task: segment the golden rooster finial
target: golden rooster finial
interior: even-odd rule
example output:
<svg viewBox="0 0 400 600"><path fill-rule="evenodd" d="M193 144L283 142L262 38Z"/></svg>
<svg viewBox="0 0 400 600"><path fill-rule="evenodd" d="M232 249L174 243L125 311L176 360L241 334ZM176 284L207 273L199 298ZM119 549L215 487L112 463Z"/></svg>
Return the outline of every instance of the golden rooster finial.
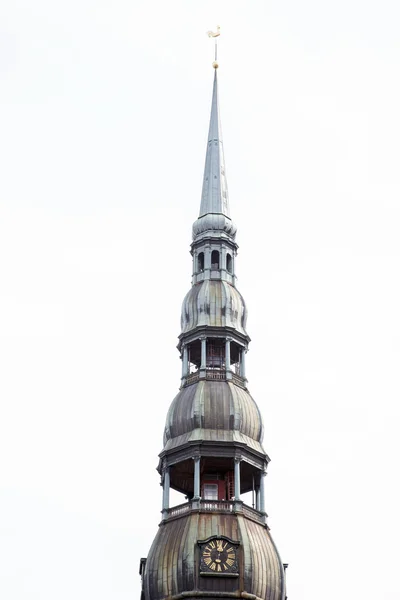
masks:
<svg viewBox="0 0 400 600"><path fill-rule="evenodd" d="M211 38L218 38L220 35L220 27L218 24L216 32L214 32L210 30L207 33L208 37ZM217 39L215 39L215 59L213 63L213 66L215 69L219 67L217 60Z"/></svg>

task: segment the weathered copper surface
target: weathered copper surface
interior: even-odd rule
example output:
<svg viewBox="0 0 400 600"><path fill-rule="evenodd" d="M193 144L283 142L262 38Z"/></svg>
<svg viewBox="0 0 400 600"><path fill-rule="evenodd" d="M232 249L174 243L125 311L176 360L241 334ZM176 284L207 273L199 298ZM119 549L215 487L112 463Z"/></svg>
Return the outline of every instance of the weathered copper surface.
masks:
<svg viewBox="0 0 400 600"><path fill-rule="evenodd" d="M261 445L263 434L263 428L262 419L258 407L248 391L233 384L225 381L213 381L205 380L181 389L173 401L167 415L164 437L164 444L166 450L168 442L185 435L195 432L199 439L225 441L234 440L233 432L240 434L236 439L245 443L252 440L249 444L260 452L264 452ZM227 431L231 435L224 435ZM190 440L196 439L191 436Z"/></svg>
<svg viewBox="0 0 400 600"><path fill-rule="evenodd" d="M198 327L228 327L233 328L243 335L247 336L246 330L247 310L243 297L237 289L227 282L219 279L213 280L208 279L193 286L187 294L182 304L181 321L181 332L186 333Z"/></svg>
<svg viewBox="0 0 400 600"><path fill-rule="evenodd" d="M162 523L148 555L144 580L145 597L150 600L159 600L173 597L184 593L186 597L199 596L208 590L238 596L243 593L252 594L265 600L285 600L283 568L275 546L266 527L241 515L192 513L170 521ZM213 535L223 535L240 542L239 553L240 576L235 579L213 577L209 578L202 577L199 572L199 554L197 542Z"/></svg>

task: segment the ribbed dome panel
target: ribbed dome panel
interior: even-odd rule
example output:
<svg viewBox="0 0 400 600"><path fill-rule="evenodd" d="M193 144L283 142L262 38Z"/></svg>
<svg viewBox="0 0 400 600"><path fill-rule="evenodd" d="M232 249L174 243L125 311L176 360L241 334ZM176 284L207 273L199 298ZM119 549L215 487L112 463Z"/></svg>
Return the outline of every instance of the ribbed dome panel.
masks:
<svg viewBox="0 0 400 600"><path fill-rule="evenodd" d="M223 327L230 327L235 329L242 334L247 336L246 330L247 312L246 306L243 298L236 288L224 281L218 280L206 280L193 286L184 299L182 307L181 320L181 332L186 333L200 326Z"/></svg>
<svg viewBox="0 0 400 600"><path fill-rule="evenodd" d="M183 388L174 399L168 411L164 435L164 446L167 441L195 430L200 430L199 435L206 437L204 430L215 433L210 436L218 440L220 431L237 431L251 439L261 443L263 436L263 428L261 415L255 402L247 391L231 383L224 381L214 381L204 380ZM209 434L206 439L210 439Z"/></svg>

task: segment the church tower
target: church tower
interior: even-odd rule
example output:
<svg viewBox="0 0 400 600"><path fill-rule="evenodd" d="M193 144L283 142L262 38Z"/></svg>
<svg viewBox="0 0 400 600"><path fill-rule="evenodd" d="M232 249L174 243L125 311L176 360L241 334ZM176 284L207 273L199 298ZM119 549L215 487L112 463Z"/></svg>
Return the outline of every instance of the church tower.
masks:
<svg viewBox="0 0 400 600"><path fill-rule="evenodd" d="M215 65L210 122L199 218L194 222L191 249L193 259L192 286L183 301L178 349L182 362L182 375L180 388L167 413L163 446L158 467L163 488L162 519L147 558L141 560L142 592L141 600L163 600L227 598L245 598L249 600L285 600L285 570L269 531L265 506L265 479L269 458L262 445L263 435L262 418L257 405L249 393L246 375L246 356L250 340L246 328L247 312L245 302L236 285L236 227L230 215L218 100L217 62ZM169 497L171 488L185 494L186 502L170 508ZM241 495L251 492L251 505L243 503Z"/></svg>

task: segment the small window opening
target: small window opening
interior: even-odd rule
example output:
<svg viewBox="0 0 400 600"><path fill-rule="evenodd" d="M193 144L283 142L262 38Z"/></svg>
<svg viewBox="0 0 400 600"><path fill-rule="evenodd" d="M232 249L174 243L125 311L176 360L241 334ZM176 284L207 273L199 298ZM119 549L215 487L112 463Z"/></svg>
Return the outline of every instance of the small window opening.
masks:
<svg viewBox="0 0 400 600"><path fill-rule="evenodd" d="M220 262L219 251L215 250L213 250L211 256L211 266L212 270L216 270L220 268Z"/></svg>
<svg viewBox="0 0 400 600"><path fill-rule="evenodd" d="M232 274L232 256L229 254L227 254L226 259L226 266L228 273Z"/></svg>
<svg viewBox="0 0 400 600"><path fill-rule="evenodd" d="M204 499L207 500L218 500L218 485L216 484L204 484L203 493L204 491Z"/></svg>
<svg viewBox="0 0 400 600"><path fill-rule="evenodd" d="M201 252L198 254L197 263L197 268L198 272L203 272L204 270L204 254L205 253Z"/></svg>

